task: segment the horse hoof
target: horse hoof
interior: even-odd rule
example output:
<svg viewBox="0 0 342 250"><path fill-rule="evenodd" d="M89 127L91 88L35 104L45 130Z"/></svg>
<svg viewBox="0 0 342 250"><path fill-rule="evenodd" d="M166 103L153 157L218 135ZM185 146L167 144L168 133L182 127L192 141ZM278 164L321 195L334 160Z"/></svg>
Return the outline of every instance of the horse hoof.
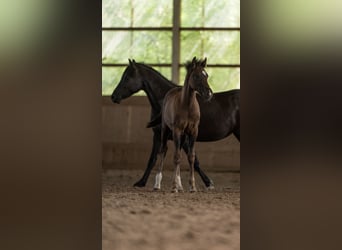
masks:
<svg viewBox="0 0 342 250"><path fill-rule="evenodd" d="M190 188L189 192L190 191L192 193L197 192L197 189L195 188Z"/></svg>
<svg viewBox="0 0 342 250"><path fill-rule="evenodd" d="M184 192L183 186L182 185L178 185L173 189L177 189L177 191L182 192Z"/></svg>
<svg viewBox="0 0 342 250"><path fill-rule="evenodd" d="M161 189L162 188L155 187L154 186L153 191L160 191Z"/></svg>
<svg viewBox="0 0 342 250"><path fill-rule="evenodd" d="M136 182L133 186L136 187L145 187L145 183L141 181Z"/></svg>
<svg viewBox="0 0 342 250"><path fill-rule="evenodd" d="M175 188L170 191L173 193L178 193L178 189L176 188Z"/></svg>
<svg viewBox="0 0 342 250"><path fill-rule="evenodd" d="M213 181L209 179L209 181L204 183L206 184L205 185L208 191L209 190L214 189L214 182Z"/></svg>

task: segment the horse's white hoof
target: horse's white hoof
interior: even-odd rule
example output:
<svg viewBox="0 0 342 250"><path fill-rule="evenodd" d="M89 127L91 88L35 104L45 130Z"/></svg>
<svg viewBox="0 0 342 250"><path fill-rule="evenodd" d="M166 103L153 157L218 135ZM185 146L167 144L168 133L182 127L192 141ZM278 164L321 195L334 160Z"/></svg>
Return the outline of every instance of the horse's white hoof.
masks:
<svg viewBox="0 0 342 250"><path fill-rule="evenodd" d="M214 185L211 185L205 188L209 191L212 190L216 189L215 188Z"/></svg>
<svg viewBox="0 0 342 250"><path fill-rule="evenodd" d="M184 190L182 185L176 185L176 187L175 190L176 188L179 192L183 192Z"/></svg>

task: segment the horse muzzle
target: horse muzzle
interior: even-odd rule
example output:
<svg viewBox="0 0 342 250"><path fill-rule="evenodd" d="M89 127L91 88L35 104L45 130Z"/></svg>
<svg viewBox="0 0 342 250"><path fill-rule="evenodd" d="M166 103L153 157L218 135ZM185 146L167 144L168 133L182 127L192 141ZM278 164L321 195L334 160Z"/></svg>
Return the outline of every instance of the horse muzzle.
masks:
<svg viewBox="0 0 342 250"><path fill-rule="evenodd" d="M120 104L121 100L121 98L117 96L113 95L111 97L112 102L115 103Z"/></svg>

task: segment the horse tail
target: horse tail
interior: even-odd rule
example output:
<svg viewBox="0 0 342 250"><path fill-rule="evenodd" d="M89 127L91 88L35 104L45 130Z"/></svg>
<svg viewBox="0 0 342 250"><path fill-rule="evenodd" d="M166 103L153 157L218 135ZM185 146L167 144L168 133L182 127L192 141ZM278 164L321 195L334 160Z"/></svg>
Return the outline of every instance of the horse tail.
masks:
<svg viewBox="0 0 342 250"><path fill-rule="evenodd" d="M155 127L161 124L162 120L162 114L160 113L155 117L148 123L146 127L149 128Z"/></svg>

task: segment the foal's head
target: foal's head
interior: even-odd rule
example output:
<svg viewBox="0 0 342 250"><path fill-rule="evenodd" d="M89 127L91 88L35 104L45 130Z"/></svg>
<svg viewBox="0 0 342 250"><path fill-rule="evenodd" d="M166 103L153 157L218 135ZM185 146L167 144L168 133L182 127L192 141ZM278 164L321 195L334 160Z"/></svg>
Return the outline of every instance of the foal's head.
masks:
<svg viewBox="0 0 342 250"><path fill-rule="evenodd" d="M206 57L204 60L197 60L195 56L191 62L190 61L185 64L187 70L186 81L188 81L189 86L194 90L201 96L206 100L208 101L212 98L213 94L213 93L208 83L208 75L206 71L205 70L207 59Z"/></svg>

